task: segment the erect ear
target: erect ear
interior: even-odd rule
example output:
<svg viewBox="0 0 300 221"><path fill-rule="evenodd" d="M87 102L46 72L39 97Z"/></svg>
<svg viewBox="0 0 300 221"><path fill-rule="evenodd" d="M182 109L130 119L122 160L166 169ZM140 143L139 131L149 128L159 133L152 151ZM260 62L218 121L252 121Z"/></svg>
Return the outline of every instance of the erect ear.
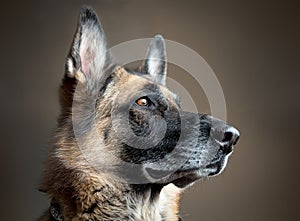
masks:
<svg viewBox="0 0 300 221"><path fill-rule="evenodd" d="M110 53L107 47L104 33L100 23L96 14L90 7L84 6L81 10L78 25L70 51L67 59L66 66L66 74L70 77L76 78L79 81L83 83L87 81L96 81L100 79L104 74L104 70L109 63L111 58Z"/></svg>
<svg viewBox="0 0 300 221"><path fill-rule="evenodd" d="M156 35L151 41L146 55L146 59L142 67L143 71L148 74L150 74L153 80L157 83L164 85L166 84L166 78L167 68L166 55L165 42L162 36L160 35Z"/></svg>

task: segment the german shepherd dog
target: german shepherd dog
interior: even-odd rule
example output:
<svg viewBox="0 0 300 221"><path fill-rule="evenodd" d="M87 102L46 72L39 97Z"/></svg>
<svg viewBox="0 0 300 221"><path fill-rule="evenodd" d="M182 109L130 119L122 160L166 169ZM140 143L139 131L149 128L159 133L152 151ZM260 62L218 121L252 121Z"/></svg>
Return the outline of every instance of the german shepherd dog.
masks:
<svg viewBox="0 0 300 221"><path fill-rule="evenodd" d="M60 92L61 111L56 132L49 150L40 190L47 193L51 199L49 209L40 217L40 221L77 221L81 220L106 221L176 221L181 220L178 213L179 196L182 190L202 178L217 175L223 170L239 136L238 130L222 121L205 114L185 112L181 109L179 97L165 87L167 69L165 43L160 35L155 36L151 41L143 64L136 70L130 70L114 62L106 44L104 33L96 14L91 8L84 6L81 11L77 29L66 63L66 69Z"/></svg>

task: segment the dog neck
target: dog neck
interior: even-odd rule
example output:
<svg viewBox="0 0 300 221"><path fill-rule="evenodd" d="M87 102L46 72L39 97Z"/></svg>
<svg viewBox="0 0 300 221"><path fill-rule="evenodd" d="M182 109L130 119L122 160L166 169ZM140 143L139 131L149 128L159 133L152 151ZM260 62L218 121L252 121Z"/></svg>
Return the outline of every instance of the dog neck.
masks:
<svg viewBox="0 0 300 221"><path fill-rule="evenodd" d="M179 221L178 212L178 205L179 197L181 190L172 184L166 185L166 186L158 184L147 184L145 185L137 185L133 186L134 191L136 191L136 197L133 197L137 200L134 204L134 208L136 208L136 205L139 205L139 214L134 213L135 215L135 220L154 220L175 221Z"/></svg>
<svg viewBox="0 0 300 221"><path fill-rule="evenodd" d="M96 177L87 177L74 188L73 186L71 193L65 190L54 196L51 204L50 211L51 220L60 221L74 220L74 216L81 220L99 220L106 221L110 220L119 221L123 220L134 221L178 221L178 202L180 189L171 184L164 186L155 184L133 185L123 184L111 181L112 180L103 182L103 180L97 181Z"/></svg>
<svg viewBox="0 0 300 221"><path fill-rule="evenodd" d="M155 184L137 185L132 185L121 182L110 174L99 173L92 167L89 164L81 154L76 146L70 143L68 148L54 148L46 163L46 168L40 190L48 193L55 203L56 207L52 206L52 213L59 217L63 217L62 221L89 220L97 220L106 221L110 220L119 221L162 221L178 221L178 201L181 190L172 184L164 186ZM51 208L41 220L45 221L54 220L60 220L51 215ZM64 151L70 152L71 149L74 153L72 154L79 157L75 159L68 156L71 154L65 154Z"/></svg>

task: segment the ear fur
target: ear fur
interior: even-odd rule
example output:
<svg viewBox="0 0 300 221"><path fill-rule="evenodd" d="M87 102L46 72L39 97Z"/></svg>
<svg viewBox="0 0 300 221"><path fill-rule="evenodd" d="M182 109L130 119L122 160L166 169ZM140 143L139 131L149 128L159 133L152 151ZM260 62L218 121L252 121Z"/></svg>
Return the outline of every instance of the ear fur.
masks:
<svg viewBox="0 0 300 221"><path fill-rule="evenodd" d="M150 74L154 82L164 85L166 84L167 64L166 59L166 55L165 42L162 36L160 35L156 35L150 43L150 44L147 51L146 58L146 59L142 67L143 71L147 74Z"/></svg>
<svg viewBox="0 0 300 221"><path fill-rule="evenodd" d="M104 32L97 16L91 7L84 6L81 10L77 28L66 63L66 74L72 78L76 78L79 82L84 83L87 81L92 81L99 80L104 74L104 70L111 60L111 56L106 43L105 36Z"/></svg>
<svg viewBox="0 0 300 221"><path fill-rule="evenodd" d="M65 70L65 75L60 90L60 100L62 111L61 119L58 120L64 123L65 116L69 115L74 102L74 97L75 89L79 97L86 97L80 101L93 103L97 99L100 89L104 87L109 76L115 65L111 58L111 55L106 44L105 35L97 16L91 7L83 6L81 9L76 32L66 61Z"/></svg>

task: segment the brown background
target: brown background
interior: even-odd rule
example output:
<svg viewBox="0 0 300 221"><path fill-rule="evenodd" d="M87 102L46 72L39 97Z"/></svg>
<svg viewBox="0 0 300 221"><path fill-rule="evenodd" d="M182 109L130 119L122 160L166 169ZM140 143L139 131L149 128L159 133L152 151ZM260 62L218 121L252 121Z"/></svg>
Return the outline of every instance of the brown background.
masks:
<svg viewBox="0 0 300 221"><path fill-rule="evenodd" d="M300 84L299 61L300 41L299 6L298 1L210 1L111 1L107 0L89 1L57 1L26 1L1 3L1 42L1 78L0 82L1 118L1 150L0 214L1 220L34 220L48 204L47 197L35 190L40 178L46 145L55 126L55 121L58 111L57 89L64 70L64 63L75 28L80 6L84 3L93 6L101 19L111 46L132 39L148 37L161 33L165 38L179 42L195 50L208 62L215 72L223 88L227 103L228 120L240 129L242 136L225 172L220 176L199 182L184 194L181 211L184 220L191 221L242 221L267 221L300 220L300 187L299 183L300 125ZM175 73L170 75L186 86L194 97L200 110L207 111L207 101L197 94L203 93L197 86L193 86L192 79Z"/></svg>

